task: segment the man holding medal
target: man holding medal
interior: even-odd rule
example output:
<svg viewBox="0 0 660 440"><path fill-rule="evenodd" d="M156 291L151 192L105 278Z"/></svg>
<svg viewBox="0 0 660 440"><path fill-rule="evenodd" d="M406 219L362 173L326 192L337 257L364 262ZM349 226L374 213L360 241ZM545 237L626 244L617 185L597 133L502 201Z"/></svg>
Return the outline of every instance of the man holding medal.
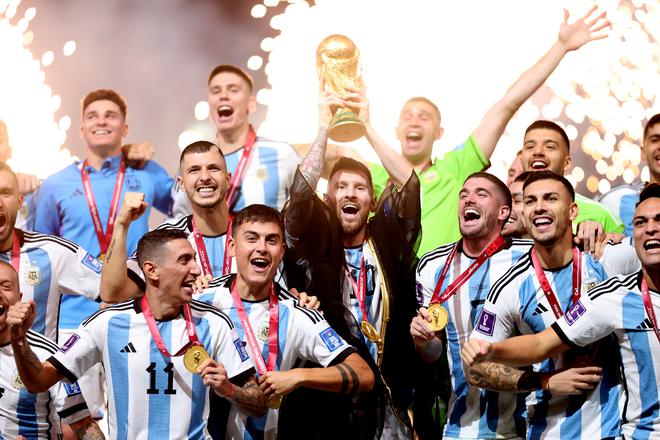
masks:
<svg viewBox="0 0 660 440"><path fill-rule="evenodd" d="M650 184L642 191L633 216L634 245L642 267L640 271L629 275L617 275L591 290L570 306L564 315L544 331L531 335L516 337L500 342L492 343L480 337L472 339L463 347L463 359L468 366L488 361L521 366L541 362L547 358L556 358L559 354L568 350L587 346L613 333L617 343L625 382L626 402L623 415L622 435L626 438L653 438L660 433L660 419L656 416L657 410L660 375L657 366L660 361L660 334L657 317L660 310L658 299L660 292L660 184Z"/></svg>
<svg viewBox="0 0 660 440"><path fill-rule="evenodd" d="M419 181L411 166L379 137L370 122L368 101L363 93L355 92L340 97L321 89L320 94L318 135L297 171L285 211L287 250L285 269L289 286L317 295L326 319L341 336L360 348L364 357L369 357L375 371L380 372L389 390L363 397L365 415L375 413L376 421L366 416L358 417L365 429L383 430L383 438L412 438L412 428L407 412L412 399L413 382L422 376L407 327L415 312L414 281L415 254L420 232L420 204ZM343 157L332 166L328 183L328 192L323 201L316 196L315 189L322 172L327 145L328 124L332 116L331 107L353 107L366 128L366 137L389 171L393 184L376 202L369 170L363 163ZM296 401L302 411L305 398L299 395ZM365 398L373 398L379 401L366 403ZM360 407L347 403L349 410ZM336 408L343 404L339 401L332 405ZM369 219L370 213L375 211L374 217ZM318 422L304 421L311 425Z"/></svg>
<svg viewBox="0 0 660 440"><path fill-rule="evenodd" d="M59 351L43 363L36 360L24 336L35 317L35 302L14 304L8 312L11 340L20 377L30 391L40 392L62 379L73 381L93 365L102 362L105 368L109 398L109 422L111 439L152 437L161 439L208 438L206 423L208 417L209 387L247 414L260 416L265 408L263 395L256 383L253 366L229 318L215 307L192 300L195 279L199 274L193 251L183 232L159 229L146 234L138 244L138 259L147 281L146 295L98 312L86 319L76 332L61 346Z"/></svg>
<svg viewBox="0 0 660 440"><path fill-rule="evenodd" d="M237 213L232 224L232 237L229 242L228 253L235 258L238 269L236 275L227 275L213 281L210 288L201 292L198 299L220 308L231 318L259 373L259 383L266 396L269 410L266 416L259 418L248 418L231 407L225 438L232 439L275 439L278 435L282 438L313 438L316 431L299 431L295 435L278 433L278 411L282 398L298 387L312 388L330 392L354 395L373 388L374 377L367 363L330 326L319 312L304 308L296 298L273 280L285 251L283 220L279 212L265 205L250 205ZM326 368L294 368L301 361L314 362Z"/></svg>
<svg viewBox="0 0 660 440"><path fill-rule="evenodd" d="M491 287L486 301L476 321L470 338L493 342L505 339L518 332L525 334L539 333L549 327L593 288L607 278L607 273L620 273L619 268L606 261L597 262L590 253L580 251L574 244L571 224L578 214L573 187L565 178L549 171L538 171L529 176L523 187L524 219L526 228L534 240L531 250L525 254ZM527 438L603 438L619 436L620 419L618 405L619 390L618 369L612 360L617 354L610 341L604 340L581 350L573 350L563 356L535 365L533 371L541 374L528 373L491 363L478 364L466 370L466 378L470 384L487 389L503 391L531 391L527 399L528 411ZM553 373L572 367L578 367L560 374Z"/></svg>
<svg viewBox="0 0 660 440"><path fill-rule="evenodd" d="M293 147L285 142L274 141L257 136L254 128L249 121L249 117L256 109L256 99L253 93L254 85L252 78L242 69L234 65L222 64L212 68L208 78L208 91L209 117L217 129L215 144L219 146L226 159L226 167L232 177L232 183L228 197L229 212L235 213L246 206L257 203L281 209L289 196L289 190L299 158ZM187 197L180 184L173 186L173 217L174 221L191 213L192 198Z"/></svg>
<svg viewBox="0 0 660 440"><path fill-rule="evenodd" d="M122 139L128 135L128 126L126 122L127 107L123 98L113 90L100 89L88 93L82 100L82 120L80 135L85 147L85 160L72 164L47 178L43 183L35 197L34 229L39 232L55 235L74 241L99 259L103 259L109 245L119 205L125 193L129 191L145 192L148 205L166 213L170 211L172 179L165 170L153 161L148 161L142 169L127 167L122 152ZM66 339L71 332L76 329L83 319L98 310L98 303L66 295L62 302L59 325L62 335L60 342ZM104 406L101 373L92 371L80 381L94 418L102 418ZM131 254L140 238L148 229L148 214L134 224L129 231L128 248Z"/></svg>

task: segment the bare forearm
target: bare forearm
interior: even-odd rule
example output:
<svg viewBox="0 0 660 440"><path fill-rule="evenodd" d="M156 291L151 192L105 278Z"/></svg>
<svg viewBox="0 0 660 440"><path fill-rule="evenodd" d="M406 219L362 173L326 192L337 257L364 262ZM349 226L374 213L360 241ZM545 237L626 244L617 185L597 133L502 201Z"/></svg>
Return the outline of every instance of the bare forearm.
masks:
<svg viewBox="0 0 660 440"><path fill-rule="evenodd" d="M105 440L105 436L98 425L90 416L84 419L71 425L71 427L75 434L77 439L82 440Z"/></svg>
<svg viewBox="0 0 660 440"><path fill-rule="evenodd" d="M338 393L356 394L360 392L371 390L375 382L375 378L372 371L363 359L358 354L353 353L343 362L332 367L324 368L300 369L302 375L300 385L311 388Z"/></svg>
<svg viewBox="0 0 660 440"><path fill-rule="evenodd" d="M327 145L328 131L328 127L320 127L316 138L307 154L303 159L299 167L301 172L311 187L315 189L322 172Z"/></svg>
<svg viewBox="0 0 660 440"><path fill-rule="evenodd" d="M242 387L234 386L234 394L230 397L228 399L240 412L249 416L259 417L264 414L266 407L266 402L262 390L257 386L256 382L248 382Z"/></svg>
<svg viewBox="0 0 660 440"><path fill-rule="evenodd" d="M524 366L533 364L554 356L569 348L567 345L563 344L561 340L552 328L549 328L540 333L529 335L518 336L493 344L490 360L512 366Z"/></svg>
<svg viewBox="0 0 660 440"><path fill-rule="evenodd" d="M100 292L102 301L108 303L117 303L129 299L133 293L129 287L133 287L135 283L129 282L127 274L127 249L126 244L128 227L121 224L116 224L110 243L106 252L105 259L101 275L101 288Z"/></svg>
<svg viewBox="0 0 660 440"><path fill-rule="evenodd" d="M57 382L64 377L48 363L43 363L39 360L30 347L26 337L11 341L13 351L16 365L21 379L28 391L34 394L46 391Z"/></svg>
<svg viewBox="0 0 660 440"><path fill-rule="evenodd" d="M496 391L513 392L528 392L546 388L548 377L543 373L519 370L515 368L492 362L484 362L468 367L466 378L470 384L482 388Z"/></svg>
<svg viewBox="0 0 660 440"><path fill-rule="evenodd" d="M372 126L368 123L366 134L367 139L378 156L381 162L391 178L393 182L398 188L402 188L412 173L412 168L407 160L386 144L375 131Z"/></svg>

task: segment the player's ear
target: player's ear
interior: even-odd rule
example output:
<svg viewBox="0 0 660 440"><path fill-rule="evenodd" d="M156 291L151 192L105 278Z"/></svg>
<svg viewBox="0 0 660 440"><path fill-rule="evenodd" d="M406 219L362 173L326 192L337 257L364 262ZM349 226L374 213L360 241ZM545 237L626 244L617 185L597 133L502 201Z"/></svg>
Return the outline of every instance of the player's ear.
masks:
<svg viewBox="0 0 660 440"><path fill-rule="evenodd" d="M159 273L158 266L153 262L149 260L148 260L143 263L143 265L142 269L145 275L145 277L153 281L158 281L159 279Z"/></svg>

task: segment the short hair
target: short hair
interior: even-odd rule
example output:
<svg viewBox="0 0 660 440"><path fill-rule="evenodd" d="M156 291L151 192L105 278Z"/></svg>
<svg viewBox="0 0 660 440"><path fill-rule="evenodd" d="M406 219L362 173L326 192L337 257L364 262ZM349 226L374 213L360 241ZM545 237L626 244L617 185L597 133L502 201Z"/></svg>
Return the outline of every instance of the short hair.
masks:
<svg viewBox="0 0 660 440"><path fill-rule="evenodd" d="M11 174L16 181L17 181L17 177L16 174L10 166L5 163L1 162L0 163L0 171L5 171Z"/></svg>
<svg viewBox="0 0 660 440"><path fill-rule="evenodd" d="M333 166L330 173L328 180L330 182L335 174L341 171L349 171L360 172L366 175L370 191L373 193L373 185L371 173L367 166L363 163L359 161L352 158L346 157L341 157Z"/></svg>
<svg viewBox="0 0 660 440"><path fill-rule="evenodd" d="M239 67L234 65L228 64L221 64L214 67L209 74L208 79L208 86L214 77L219 74L224 72L228 72L233 73L237 75L243 79L248 84L249 90L252 93L254 89L254 82L251 76L245 71Z"/></svg>
<svg viewBox="0 0 660 440"><path fill-rule="evenodd" d="M425 97L421 96L417 96L409 99L404 103L404 106L412 102L422 102L427 104L432 107L435 113L439 120L441 120L441 114L439 109L436 104L429 99Z"/></svg>
<svg viewBox="0 0 660 440"><path fill-rule="evenodd" d="M464 184L469 180L475 178L482 178L487 180L492 183L495 187L500 196L508 207L510 210L512 207L512 196L510 191L507 187L505 183L495 176L489 173L485 172L476 172L471 174L465 179Z"/></svg>
<svg viewBox="0 0 660 440"><path fill-rule="evenodd" d="M513 182L520 182L524 183L531 175L537 173L533 171L526 171L524 172L523 172L516 177Z"/></svg>
<svg viewBox="0 0 660 440"><path fill-rule="evenodd" d="M646 200L652 198L660 198L660 183L648 183L642 190L639 196L639 200L636 205L636 207Z"/></svg>
<svg viewBox="0 0 660 440"><path fill-rule="evenodd" d="M16 270L10 263L6 261L0 260L0 267L3 266L9 268L13 276L16 285L16 289L20 292L20 285L19 278L18 274Z"/></svg>
<svg viewBox="0 0 660 440"><path fill-rule="evenodd" d="M172 229L162 228L164 229L156 229L147 233L139 240L136 251L138 263L140 268L143 269L143 265L145 261L152 260L153 258L162 254L162 247L167 243L174 240L181 239L187 240L188 235L185 231Z"/></svg>
<svg viewBox="0 0 660 440"><path fill-rule="evenodd" d="M564 177L551 171L547 170L541 170L543 171L531 172L530 174L526 179L523 185L523 191L530 185L535 182L543 180L554 180L560 182L566 189L570 195L572 201L575 201L575 191L573 187L569 181Z"/></svg>
<svg viewBox="0 0 660 440"><path fill-rule="evenodd" d="M531 130L541 129L545 129L549 130L554 131L560 135L565 143L567 150L570 155L570 142L568 137L565 131L562 127L555 123L551 121L545 120L537 120L532 123L525 131L525 137Z"/></svg>
<svg viewBox="0 0 660 440"><path fill-rule="evenodd" d="M82 111L83 115L88 106L92 103L97 101L104 100L108 100L116 104L119 108L122 115L125 119L127 115L127 107L126 103L124 99L120 94L115 91L111 89L98 89L90 92L85 95L81 101Z"/></svg>
<svg viewBox="0 0 660 440"><path fill-rule="evenodd" d="M648 134L649 130L655 125L659 123L660 123L660 114L654 114L648 121L645 126L644 129L643 138L645 139Z"/></svg>
<svg viewBox="0 0 660 440"><path fill-rule="evenodd" d="M285 231L283 217L279 211L271 207L260 204L252 204L240 210L235 216L231 225L232 231L232 235L236 235L241 226L246 223L272 223L277 224L282 234L283 239Z"/></svg>
<svg viewBox="0 0 660 440"><path fill-rule="evenodd" d="M210 151L214 149L218 151L224 162L225 158L224 155L219 147L215 144L211 142L202 140L194 142L185 147L181 153L180 157L179 166L183 161L184 157L190 154L205 153Z"/></svg>

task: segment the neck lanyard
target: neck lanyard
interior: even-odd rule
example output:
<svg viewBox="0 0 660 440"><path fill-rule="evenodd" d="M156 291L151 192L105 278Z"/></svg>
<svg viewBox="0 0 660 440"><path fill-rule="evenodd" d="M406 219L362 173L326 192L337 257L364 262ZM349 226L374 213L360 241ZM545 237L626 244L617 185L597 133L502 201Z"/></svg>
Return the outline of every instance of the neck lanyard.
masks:
<svg viewBox="0 0 660 440"><path fill-rule="evenodd" d="M494 241L489 244L482 254L478 256L472 264L452 282L444 292L440 296L440 290L448 272L450 266L457 252L458 244L455 244L445 264L437 282L429 305L437 303L443 303L456 293L460 288L476 271L486 260L501 249L505 243L503 236L499 235Z"/></svg>
<svg viewBox="0 0 660 440"><path fill-rule="evenodd" d="M243 152L232 178L227 194L226 199L228 207L231 209L239 186L241 186L244 172L256 139L256 134L251 124L248 129L248 133Z"/></svg>
<svg viewBox="0 0 660 440"><path fill-rule="evenodd" d="M183 304L183 312L186 325L186 331L188 335L189 342L173 355L169 353L163 341L150 308L146 295L144 295L141 300L141 307L151 334L160 352L167 357L176 357L181 355L192 345L202 345L197 336L194 324L192 318L192 313L190 308L190 304Z"/></svg>
<svg viewBox="0 0 660 440"><path fill-rule="evenodd" d="M651 322L654 332L659 342L660 342L660 331L658 328L657 322L649 290L648 285L644 276L642 276L641 288L642 296L646 313L648 317Z"/></svg>
<svg viewBox="0 0 660 440"><path fill-rule="evenodd" d="M269 322L268 345L268 353L267 360L265 363L262 355L253 330L248 318L243 302L236 287L236 281L234 281L230 290L234 306L241 322L253 360L257 368L258 373L262 375L269 371L275 370L276 362L278 351L278 323L279 319L278 306L278 298L275 292L274 284L272 282L269 297Z"/></svg>
<svg viewBox="0 0 660 440"><path fill-rule="evenodd" d="M203 273L208 276L213 277L213 274L209 256L203 239L203 235L198 231L195 224L194 217L192 217L192 223L193 235L202 268ZM233 218L229 213L227 230L225 234L225 242L222 275L230 274L232 259L227 251L229 242L232 237L231 229Z"/></svg>
<svg viewBox="0 0 660 440"><path fill-rule="evenodd" d="M15 229L13 232L12 244L11 257L11 265L20 276L20 240Z"/></svg>
<svg viewBox="0 0 660 440"><path fill-rule="evenodd" d="M563 316L563 311L555 294L553 291L536 254L535 248L532 248L531 255L532 261L536 274L546 298L550 304L557 320ZM581 293L582 278L581 274L582 268L582 255L576 246L572 250L573 254L572 265L573 270L572 277L572 304L574 304L580 299Z"/></svg>
<svg viewBox="0 0 660 440"><path fill-rule="evenodd" d="M367 282L364 253L364 244L363 246L362 255L360 265L360 270L357 284L353 277L347 269L346 274L351 284L353 291L356 296L359 306L362 312L363 317L363 321L369 321L366 306L366 286Z"/></svg>
<svg viewBox="0 0 660 440"><path fill-rule="evenodd" d="M106 231L104 232L100 217L92 189L89 175L86 169L87 165L87 160L83 161L81 172L82 182L86 199L91 216L93 224L101 250L101 254L105 253L110 242L118 209L126 168L125 162L122 157L120 164L115 183L114 190L108 215Z"/></svg>

